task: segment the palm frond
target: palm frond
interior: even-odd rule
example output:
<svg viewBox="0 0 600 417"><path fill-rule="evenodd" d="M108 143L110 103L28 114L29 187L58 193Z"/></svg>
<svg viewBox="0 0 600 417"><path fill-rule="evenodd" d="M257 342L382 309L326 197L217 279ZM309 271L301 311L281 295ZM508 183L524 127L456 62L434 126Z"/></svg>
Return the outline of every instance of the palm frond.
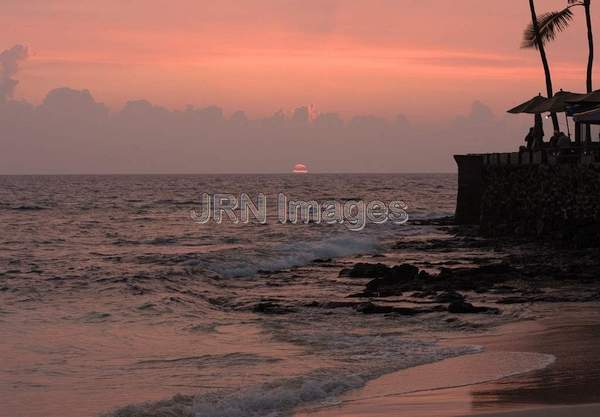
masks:
<svg viewBox="0 0 600 417"><path fill-rule="evenodd" d="M579 1L577 3L562 10L545 13L537 18L540 38L543 44L553 41L557 37L559 33L567 29L574 16L571 10L572 7L579 5ZM534 28L533 21L527 27L524 32L522 44L522 48L538 48L538 42Z"/></svg>

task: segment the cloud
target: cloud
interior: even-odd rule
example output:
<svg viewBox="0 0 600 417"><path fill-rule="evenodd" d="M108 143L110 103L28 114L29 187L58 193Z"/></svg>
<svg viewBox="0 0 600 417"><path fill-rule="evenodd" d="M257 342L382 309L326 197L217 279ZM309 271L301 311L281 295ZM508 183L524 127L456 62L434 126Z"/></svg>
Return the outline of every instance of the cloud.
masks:
<svg viewBox="0 0 600 417"><path fill-rule="evenodd" d="M222 109L214 106L199 108L190 105L181 110L172 110L141 99L127 102L122 108L112 112L88 91L62 87L50 91L40 105L34 106L22 101L8 100L0 104L0 164L1 174L62 173L241 173L260 172L267 173L288 172L298 160L307 164L313 172L452 172L455 168L452 153L491 151L516 149L530 122L529 118L509 117L498 118L484 103L475 102L464 114L448 122L414 124L401 114L390 120L372 115L358 115L347 120L333 112L316 113L313 106L300 106L295 109L283 109L266 118L249 118L242 110L225 117Z"/></svg>
<svg viewBox="0 0 600 417"><path fill-rule="evenodd" d="M0 53L0 101L5 101L9 98L12 98L15 89L18 83L18 81L12 78L17 74L19 68L18 65L20 61L27 59L28 55L28 51L26 47L22 45L15 45L15 46Z"/></svg>
<svg viewBox="0 0 600 417"><path fill-rule="evenodd" d="M484 103L476 101L462 114L448 121L440 120L433 111L429 120L420 123L410 121L394 107L379 100L374 113L345 118L332 111L318 112L314 105L290 106L263 118L250 118L242 110L226 116L221 108L214 106L200 108L190 105L180 110L173 110L142 99L127 101L123 108L112 110L96 100L90 90L62 87L51 90L39 106L11 99L17 82L18 63L27 58L27 48L18 45L0 54L0 150L0 174L67 173L243 173L258 172L267 173L288 172L299 160L307 164L313 172L450 172L455 170L452 154L516 149L531 122L529 118L499 117ZM381 110L396 117L388 119L376 115ZM401 103L408 110L411 103Z"/></svg>
<svg viewBox="0 0 600 417"><path fill-rule="evenodd" d="M491 109L480 101L476 99L476 101L472 103L470 111L466 116L461 116L457 117L455 121L458 125L467 126L477 126L489 124L494 122L495 117Z"/></svg>

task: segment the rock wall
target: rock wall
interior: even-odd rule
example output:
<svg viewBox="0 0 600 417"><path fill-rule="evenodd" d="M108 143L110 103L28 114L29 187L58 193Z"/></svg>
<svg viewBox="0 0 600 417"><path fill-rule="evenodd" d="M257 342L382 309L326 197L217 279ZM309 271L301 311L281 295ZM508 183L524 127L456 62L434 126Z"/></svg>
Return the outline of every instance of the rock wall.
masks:
<svg viewBox="0 0 600 417"><path fill-rule="evenodd" d="M481 155L455 155L454 157L458 167L458 193L455 217L458 224L478 224L480 220L480 210L483 188L484 190L483 175L483 159Z"/></svg>
<svg viewBox="0 0 600 417"><path fill-rule="evenodd" d="M566 240L574 242L579 246L595 246L600 243L600 168L580 165L549 165L495 166L485 165L481 170L482 184L480 210L480 225L482 233L489 236L512 234Z"/></svg>

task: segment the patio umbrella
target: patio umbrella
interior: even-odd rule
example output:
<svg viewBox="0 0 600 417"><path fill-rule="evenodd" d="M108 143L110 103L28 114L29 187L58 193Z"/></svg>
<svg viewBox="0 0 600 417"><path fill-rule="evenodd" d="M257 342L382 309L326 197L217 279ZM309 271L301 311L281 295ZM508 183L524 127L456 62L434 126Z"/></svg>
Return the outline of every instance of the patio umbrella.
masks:
<svg viewBox="0 0 600 417"><path fill-rule="evenodd" d="M587 94L586 94L578 98L566 100L568 103L579 104L600 104L600 90L597 90L591 93Z"/></svg>
<svg viewBox="0 0 600 417"><path fill-rule="evenodd" d="M561 113L566 112L568 107L571 106L574 101L579 100L588 95L568 92L561 90L555 94L552 98L544 100L537 105L532 107L529 111L536 113Z"/></svg>
<svg viewBox="0 0 600 417"><path fill-rule="evenodd" d="M574 118L577 123L600 124L600 108L597 108L586 112L575 114Z"/></svg>
<svg viewBox="0 0 600 417"><path fill-rule="evenodd" d="M547 99L541 95L536 96L529 100L517 106L512 109L508 110L508 113L515 114L519 114L523 113L534 114L537 112L532 110L537 106L541 104L547 100Z"/></svg>
<svg viewBox="0 0 600 417"><path fill-rule="evenodd" d="M573 104L573 101L579 100L588 94L583 94L568 92L561 90L554 94L552 98L548 99L533 107L530 111L542 113L565 113L565 119L568 135L570 138L570 129L568 116L573 115L571 111L575 108L579 107L579 105Z"/></svg>

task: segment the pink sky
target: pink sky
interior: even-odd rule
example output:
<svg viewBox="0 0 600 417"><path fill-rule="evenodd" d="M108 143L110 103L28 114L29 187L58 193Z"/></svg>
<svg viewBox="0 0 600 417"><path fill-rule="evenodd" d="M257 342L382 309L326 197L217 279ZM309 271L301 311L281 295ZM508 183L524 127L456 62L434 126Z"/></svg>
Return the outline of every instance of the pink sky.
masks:
<svg viewBox="0 0 600 417"><path fill-rule="evenodd" d="M189 103L200 106L219 105L228 113L242 108L255 117L313 102L320 111L335 111L348 116L367 113L390 117L400 112L415 120L424 120L434 111L439 117L452 117L467 110L473 100L479 99L499 113L517 100L543 90L544 84L536 51L519 49L522 30L529 20L528 0L487 1L475 0L166 0L3 0L0 18L0 36L6 49L20 43L30 47L31 58L22 64L16 97L39 103L49 89L59 86L90 89L96 99L116 108L131 98L145 98L162 105L179 108ZM548 49L557 88L582 89L587 49L581 10L577 10L576 23ZM539 12L564 6L565 0L537 0Z"/></svg>

